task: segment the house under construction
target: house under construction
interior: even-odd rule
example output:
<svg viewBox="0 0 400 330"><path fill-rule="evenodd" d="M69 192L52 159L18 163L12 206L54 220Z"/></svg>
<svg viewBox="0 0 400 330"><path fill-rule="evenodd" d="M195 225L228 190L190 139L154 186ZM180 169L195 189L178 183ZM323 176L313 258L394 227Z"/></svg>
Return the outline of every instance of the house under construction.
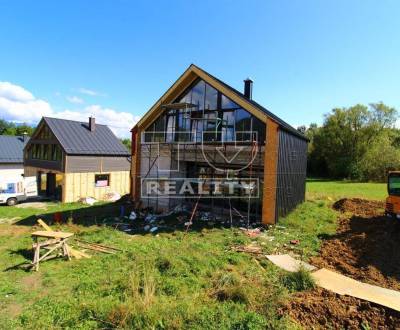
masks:
<svg viewBox="0 0 400 330"><path fill-rule="evenodd" d="M280 216L284 216L305 199L305 193L307 140L305 136L253 100L252 95L253 82L249 79L244 81L244 93L238 91L196 66L191 65L141 119L132 130L132 199L145 207L151 207L157 211L168 211L180 204L184 204L195 209L200 208L220 214L235 214L248 220L271 224L275 223Z"/></svg>

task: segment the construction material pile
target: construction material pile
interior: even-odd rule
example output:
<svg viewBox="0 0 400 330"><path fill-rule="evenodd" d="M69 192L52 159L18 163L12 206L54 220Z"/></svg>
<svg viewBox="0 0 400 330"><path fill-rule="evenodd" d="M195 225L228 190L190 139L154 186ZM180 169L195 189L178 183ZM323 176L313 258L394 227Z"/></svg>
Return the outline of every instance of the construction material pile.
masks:
<svg viewBox="0 0 400 330"><path fill-rule="evenodd" d="M191 209L186 205L178 205L168 212L162 213L156 213L150 208L132 211L127 217L126 215L117 217L104 219L103 223L130 234L140 234L149 233L156 234L160 232L171 232L177 230L187 231L190 230L200 230L204 228L228 228L233 226L240 227L247 226L247 218L236 210L232 214L228 214L224 216L215 214L209 211L201 210L196 208ZM260 231L261 223L250 223L250 227Z"/></svg>

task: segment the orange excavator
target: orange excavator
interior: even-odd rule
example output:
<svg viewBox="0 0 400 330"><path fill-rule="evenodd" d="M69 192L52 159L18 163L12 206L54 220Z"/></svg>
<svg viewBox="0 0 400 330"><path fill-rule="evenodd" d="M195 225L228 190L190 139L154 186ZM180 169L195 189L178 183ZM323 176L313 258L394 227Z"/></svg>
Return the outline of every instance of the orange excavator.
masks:
<svg viewBox="0 0 400 330"><path fill-rule="evenodd" d="M400 171L391 171L388 175L388 179L387 183L388 193L389 196L386 199L385 213L389 216L394 217L400 218Z"/></svg>

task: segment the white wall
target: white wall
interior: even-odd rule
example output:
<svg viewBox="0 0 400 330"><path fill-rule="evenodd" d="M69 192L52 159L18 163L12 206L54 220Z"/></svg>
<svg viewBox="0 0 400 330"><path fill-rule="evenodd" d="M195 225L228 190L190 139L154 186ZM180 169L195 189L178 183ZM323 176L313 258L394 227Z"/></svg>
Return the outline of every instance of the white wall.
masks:
<svg viewBox="0 0 400 330"><path fill-rule="evenodd" d="M23 164L0 164L0 182L2 179L15 178L20 178L21 176L24 172Z"/></svg>

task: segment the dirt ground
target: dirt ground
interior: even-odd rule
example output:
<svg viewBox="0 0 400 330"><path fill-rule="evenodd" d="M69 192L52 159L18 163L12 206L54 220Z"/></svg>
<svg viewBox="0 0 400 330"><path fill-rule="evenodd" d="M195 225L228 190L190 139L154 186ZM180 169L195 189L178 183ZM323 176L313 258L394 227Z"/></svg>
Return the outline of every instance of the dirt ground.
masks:
<svg viewBox="0 0 400 330"><path fill-rule="evenodd" d="M47 204L43 202L26 202L24 203L18 204L14 207L19 208L32 208L43 209L47 209Z"/></svg>
<svg viewBox="0 0 400 330"><path fill-rule="evenodd" d="M311 259L311 263L319 268L328 268L363 282L400 291L400 220L388 218L383 215L384 202L370 201L359 199L342 199L333 204L333 208L340 212L337 234L326 238L321 248L320 255ZM400 313L381 306L354 298L335 294L320 288L314 290L297 294L294 298L285 308L285 313L290 315L301 324L308 327L324 328L331 326L335 328L358 329L367 326L372 328L391 329L400 329Z"/></svg>

